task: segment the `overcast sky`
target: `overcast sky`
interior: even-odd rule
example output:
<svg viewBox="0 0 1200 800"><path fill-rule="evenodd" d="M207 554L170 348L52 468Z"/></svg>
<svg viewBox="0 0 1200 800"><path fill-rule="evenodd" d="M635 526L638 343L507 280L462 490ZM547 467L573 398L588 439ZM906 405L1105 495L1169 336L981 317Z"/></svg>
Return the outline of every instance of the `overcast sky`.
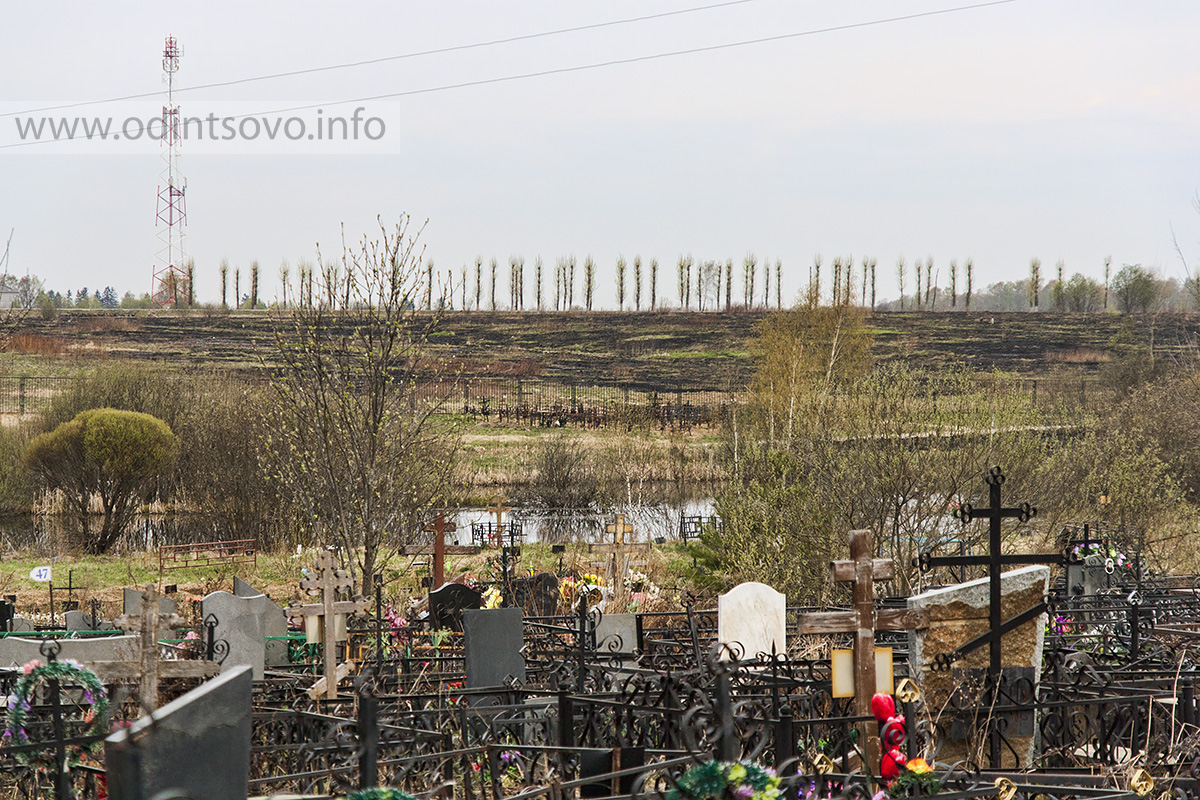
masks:
<svg viewBox="0 0 1200 800"><path fill-rule="evenodd" d="M172 33L185 48L177 78L182 114L253 115L299 116L308 125L361 108L387 129L376 141L185 141L181 166L187 181L187 251L196 261L199 299L217 299L219 259L245 267L255 258L265 267L263 298L278 294L278 263L340 253L340 224L352 238L405 211L428 223L423 239L440 272L488 257L593 257L599 265L599 303L615 308L614 263L618 255L660 259L659 297L673 298L677 256L740 261L748 251L784 263L784 296L795 298L815 254L877 258L880 297L896 296L895 260L932 257L944 286L950 259L974 258L977 286L1024 277L1031 257L1099 278L1105 256L1183 276L1171 242L1172 225L1189 259L1200 263L1200 215L1190 205L1200 183L1200 2L1026 0L866 26L842 27L956 7L954 0L814 2L807 0L693 0L570 2L289 2L7 3L0 7L0 75L0 241L14 228L9 271L35 273L60 292L81 287L149 291L156 252L155 205L163 162L154 142L20 145L15 122L44 114L14 114L52 104L162 92L162 37ZM690 13L199 91L188 87L492 41L689 9ZM46 112L54 116L157 116L162 96ZM507 81L478 82L761 39L770 41ZM533 272L526 266L527 304L532 304ZM466 82L476 85L406 95Z"/></svg>

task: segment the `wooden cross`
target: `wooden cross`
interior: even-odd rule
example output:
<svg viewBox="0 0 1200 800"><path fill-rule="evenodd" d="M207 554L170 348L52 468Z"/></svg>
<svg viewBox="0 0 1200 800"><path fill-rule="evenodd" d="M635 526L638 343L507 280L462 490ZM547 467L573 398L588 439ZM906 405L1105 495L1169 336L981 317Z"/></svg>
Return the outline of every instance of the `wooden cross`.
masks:
<svg viewBox="0 0 1200 800"><path fill-rule="evenodd" d="M445 538L445 533L456 531L455 523L446 521L443 511L438 511L432 526L427 526L425 530L434 534L433 551L433 578L430 589L432 592L444 584L444 568L446 551Z"/></svg>
<svg viewBox="0 0 1200 800"><path fill-rule="evenodd" d="M175 629L185 622L176 614L163 614L159 608L157 586L147 583L142 593L141 614L123 615L115 621L116 626L127 633L137 631L140 635L140 658L133 662L95 662L91 666L103 682L137 677L139 684L139 696L142 706L152 711L158 707L159 678L206 678L218 674L221 665L212 661L185 660L167 661L161 659L159 648L160 631Z"/></svg>
<svg viewBox="0 0 1200 800"><path fill-rule="evenodd" d="M606 524L606 532L613 535L613 544L589 544L589 551L593 553L609 554L606 577L612 590L613 606L618 611L623 611L627 603L627 594L624 582L628 568L626 551L640 549L649 550L649 543L625 543L625 535L633 533L633 526L627 523L623 514L617 514L613 522Z"/></svg>
<svg viewBox="0 0 1200 800"><path fill-rule="evenodd" d="M493 505L487 507L487 511L495 516L495 535L499 544L503 545L503 514L513 510L509 507L505 506L502 496L496 495L493 501Z"/></svg>
<svg viewBox="0 0 1200 800"><path fill-rule="evenodd" d="M853 633L854 692L854 715L871 717L871 701L876 685L875 630L911 630L928 626L928 611L906 609L875 609L873 582L891 580L894 576L894 566L891 559L873 558L873 533L868 530L850 531L850 559L831 562L832 579L835 583L853 583L853 611L803 613L799 617L800 634ZM880 754L878 737L867 724L859 724L860 741L864 741L871 770L878 768Z"/></svg>
<svg viewBox="0 0 1200 800"><path fill-rule="evenodd" d="M321 595L321 603L304 604L293 600L289 605L289 619L302 624L310 617L319 618L322 631L322 645L325 679L325 696L329 699L336 699L339 674L337 659L337 615L359 615L367 610L367 600L358 595L349 601L337 601L338 592L349 592L354 582L347 571L336 568L334 557L328 550L322 550L318 555L313 569L300 581L300 588L310 595Z"/></svg>

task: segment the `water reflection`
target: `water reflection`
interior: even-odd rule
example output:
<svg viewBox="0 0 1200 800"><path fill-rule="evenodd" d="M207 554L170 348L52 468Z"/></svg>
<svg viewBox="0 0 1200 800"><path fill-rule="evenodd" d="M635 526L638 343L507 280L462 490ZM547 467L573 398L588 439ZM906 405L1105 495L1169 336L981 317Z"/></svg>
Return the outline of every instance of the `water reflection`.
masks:
<svg viewBox="0 0 1200 800"><path fill-rule="evenodd" d="M604 532L615 514L623 514L633 529L626 541L652 541L661 537L669 542L679 538L680 522L684 516L711 516L714 512L713 498L697 498L684 501L611 506L603 509L563 510L516 508L505 514L504 521L520 520L525 542L563 543L611 541L611 535ZM153 551L164 545L190 544L243 538L207 515L179 515L138 518L118 541L114 554ZM72 552L74 520L65 516L42 516L24 515L0 519L0 547L7 554L18 552L31 556L51 558ZM458 528L446 538L451 543L471 544L471 523L495 522L495 518L484 508L465 508L447 516Z"/></svg>

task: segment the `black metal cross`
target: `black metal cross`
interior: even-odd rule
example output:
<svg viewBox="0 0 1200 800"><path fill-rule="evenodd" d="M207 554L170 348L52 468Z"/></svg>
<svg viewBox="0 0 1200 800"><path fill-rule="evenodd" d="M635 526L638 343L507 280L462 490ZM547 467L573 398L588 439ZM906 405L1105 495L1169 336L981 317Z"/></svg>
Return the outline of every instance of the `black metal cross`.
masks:
<svg viewBox="0 0 1200 800"><path fill-rule="evenodd" d="M1003 519L1012 518L1024 523L1038 513L1028 502L1014 507L1003 507L1001 499L1001 487L1006 478L1000 466L992 466L984 473L984 479L989 487L989 507L980 510L965 502L954 513L964 525L976 519L989 519L989 552L985 555L935 556L927 552L920 556L918 563L923 572L939 566L964 566L987 565L989 570L989 632L962 646L954 653L949 655L950 661L959 658L987 643L990 650L988 674L997 677L1001 671L1001 641L1004 634L1029 621L1045 610L1044 602L1006 622L1001 619L1001 576L1004 565L1061 564L1065 560L1062 553L1007 555L1001 553L1001 524Z"/></svg>

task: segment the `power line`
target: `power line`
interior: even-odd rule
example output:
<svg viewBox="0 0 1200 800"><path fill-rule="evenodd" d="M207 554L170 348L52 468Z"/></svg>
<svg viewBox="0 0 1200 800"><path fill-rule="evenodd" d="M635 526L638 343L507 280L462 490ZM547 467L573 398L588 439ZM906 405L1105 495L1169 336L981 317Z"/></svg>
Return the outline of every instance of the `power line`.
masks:
<svg viewBox="0 0 1200 800"><path fill-rule="evenodd" d="M1018 0L990 0L986 2L878 19L757 38L592 63L482 79L362 97L329 101L238 115L232 115L227 119L239 119L317 109L333 106L420 95L465 88L504 83L540 77L572 73L607 67L645 62L687 55L717 51L842 31L858 29L1009 4ZM48 139L0 145L0 149L4 149L72 140Z"/></svg>
<svg viewBox="0 0 1200 800"><path fill-rule="evenodd" d="M532 78L571 73L613 66L637 63L674 57L722 50L816 35L875 26L1008 4L1018 0L992 0L982 3L847 24L733 42L684 49L567 67L555 68L492 78L487 78L397 92L283 108L270 111L230 116L232 119L316 109L331 106L419 95L464 88L502 83Z"/></svg>
<svg viewBox="0 0 1200 800"><path fill-rule="evenodd" d="M449 53L597 29L676 16L753 2L758 0L725 0L725 2L627 18L484 41L374 58L365 60L314 67L198 85L179 89L178 93L238 85L275 79L365 66L413 58ZM161 96L161 91L155 91L88 101L82 101L14 112L0 113L0 118L11 116L66 109Z"/></svg>

